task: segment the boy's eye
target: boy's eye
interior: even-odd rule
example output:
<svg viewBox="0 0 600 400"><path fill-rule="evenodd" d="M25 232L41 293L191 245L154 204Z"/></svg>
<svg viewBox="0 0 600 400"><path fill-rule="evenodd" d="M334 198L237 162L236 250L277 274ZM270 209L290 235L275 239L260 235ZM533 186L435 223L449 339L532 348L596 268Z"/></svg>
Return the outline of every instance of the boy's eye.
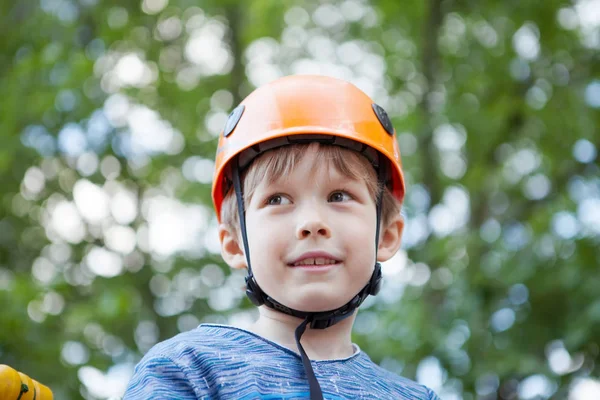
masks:
<svg viewBox="0 0 600 400"><path fill-rule="evenodd" d="M290 200L286 197L282 195L273 195L267 199L267 205L282 205L291 204Z"/></svg>
<svg viewBox="0 0 600 400"><path fill-rule="evenodd" d="M351 200L352 198L348 193L341 191L336 191L331 194L328 201L333 202L342 202Z"/></svg>

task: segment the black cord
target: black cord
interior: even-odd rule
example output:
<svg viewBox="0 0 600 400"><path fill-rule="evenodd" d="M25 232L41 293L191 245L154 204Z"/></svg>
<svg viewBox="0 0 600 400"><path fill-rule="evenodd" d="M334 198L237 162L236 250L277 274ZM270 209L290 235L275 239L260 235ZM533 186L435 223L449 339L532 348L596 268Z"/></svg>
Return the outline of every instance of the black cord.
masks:
<svg viewBox="0 0 600 400"><path fill-rule="evenodd" d="M311 322L311 318L307 317L295 330L295 335L296 343L301 355L303 365L308 379L310 391L310 400L323 400L322 390L318 381L314 373L311 362L303 348L300 342L301 337L305 331L307 325Z"/></svg>
<svg viewBox="0 0 600 400"><path fill-rule="evenodd" d="M242 234L242 237L245 254L246 259L248 267L248 272L249 276L252 276L252 272L250 260L249 246L248 241L246 228L245 213L245 208L243 194L239 172L239 161L236 156L232 170L232 177L234 188L236 195L237 205L239 217L240 230Z"/></svg>
<svg viewBox="0 0 600 400"><path fill-rule="evenodd" d="M377 255L379 244L379 239L381 220L383 197L386 188L385 183L385 179L386 172L385 167L386 163L382 160L383 156L379 155L379 167L377 171L378 185L379 186L378 191L379 191L378 196L376 203L376 225L375 248L375 254Z"/></svg>

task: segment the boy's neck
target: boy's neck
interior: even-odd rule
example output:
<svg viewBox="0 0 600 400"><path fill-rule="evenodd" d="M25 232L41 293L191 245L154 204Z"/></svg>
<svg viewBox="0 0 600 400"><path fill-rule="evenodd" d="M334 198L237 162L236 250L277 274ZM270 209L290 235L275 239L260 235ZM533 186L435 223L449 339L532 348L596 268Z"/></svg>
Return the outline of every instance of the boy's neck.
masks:
<svg viewBox="0 0 600 400"><path fill-rule="evenodd" d="M351 329L356 315L353 315L326 329L310 329L309 325L301 339L301 343L308 356L312 360L326 360L347 358L354 354L354 348L351 341ZM295 337L295 330L303 320L270 309L262 305L259 309L259 319L250 327L250 331L291 350L298 353Z"/></svg>

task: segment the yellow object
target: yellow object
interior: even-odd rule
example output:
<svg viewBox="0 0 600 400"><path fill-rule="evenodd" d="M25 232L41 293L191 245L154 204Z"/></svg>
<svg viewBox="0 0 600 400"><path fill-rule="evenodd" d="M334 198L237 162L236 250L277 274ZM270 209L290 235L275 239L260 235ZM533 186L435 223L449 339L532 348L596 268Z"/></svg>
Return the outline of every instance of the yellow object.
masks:
<svg viewBox="0 0 600 400"><path fill-rule="evenodd" d="M20 400L34 400L34 398L37 400L37 395L32 379L26 375L20 372L18 373L22 384L24 384L27 386L28 390L22 394Z"/></svg>
<svg viewBox="0 0 600 400"><path fill-rule="evenodd" d="M0 400L53 400L53 395L50 389L46 386L32 379L28 376L6 365L0 364Z"/></svg>
<svg viewBox="0 0 600 400"><path fill-rule="evenodd" d="M6 365L0 365L0 399L17 399L21 392L21 382L20 377L17 371L11 368Z"/></svg>

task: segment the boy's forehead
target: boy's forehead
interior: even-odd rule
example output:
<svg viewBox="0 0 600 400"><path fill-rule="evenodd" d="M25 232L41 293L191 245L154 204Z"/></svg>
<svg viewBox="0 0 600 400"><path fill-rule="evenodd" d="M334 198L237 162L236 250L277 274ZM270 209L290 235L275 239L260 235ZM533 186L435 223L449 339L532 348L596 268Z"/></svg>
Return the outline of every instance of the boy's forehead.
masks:
<svg viewBox="0 0 600 400"><path fill-rule="evenodd" d="M250 166L245 181L246 188L251 191L255 188L269 186L276 184L293 184L298 185L313 184L318 180L320 185L331 183L364 183L371 191L373 183L376 185L377 175L373 166L367 158L358 152L338 146L318 143L286 145L266 152L255 159Z"/></svg>
<svg viewBox="0 0 600 400"><path fill-rule="evenodd" d="M310 185L321 182L330 183L328 182L336 183L340 181L363 182L363 177L346 172L346 173L340 168L331 159L323 158L321 159L306 157L291 167L288 173L277 173L280 171L267 171L262 181L268 184L279 184L284 183L302 185ZM357 163L353 160L348 160L347 163ZM356 168L361 168L361 165L355 165Z"/></svg>
<svg viewBox="0 0 600 400"><path fill-rule="evenodd" d="M336 166L331 163L325 162L320 163L311 164L309 169L302 168L302 166L296 165L292 167L288 174L277 174L276 176L270 177L269 181L274 182L291 181L306 182L306 177L313 179L335 180L342 179L352 179L352 176L345 176Z"/></svg>

